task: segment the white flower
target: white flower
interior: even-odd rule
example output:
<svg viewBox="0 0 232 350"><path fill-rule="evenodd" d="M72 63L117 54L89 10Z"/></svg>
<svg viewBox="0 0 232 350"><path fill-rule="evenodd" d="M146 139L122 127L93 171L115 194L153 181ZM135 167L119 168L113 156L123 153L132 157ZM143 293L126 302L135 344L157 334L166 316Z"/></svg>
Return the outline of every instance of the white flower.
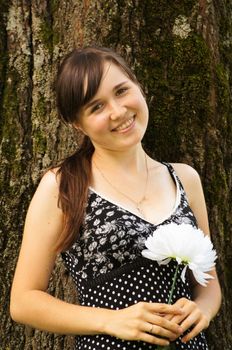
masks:
<svg viewBox="0 0 232 350"><path fill-rule="evenodd" d="M215 265L215 261L217 257L210 238L199 229L194 228L189 224L182 224L178 225L173 223L167 225L161 226L145 241L145 245L148 249L142 251L143 256L152 260L156 260L160 264L168 264L171 259L175 259L179 264L182 263L186 265L183 270L181 276L184 283L185 281L185 275L187 267L191 269L196 280L201 285L206 286L207 279L214 279L211 275L205 272L212 270Z"/></svg>

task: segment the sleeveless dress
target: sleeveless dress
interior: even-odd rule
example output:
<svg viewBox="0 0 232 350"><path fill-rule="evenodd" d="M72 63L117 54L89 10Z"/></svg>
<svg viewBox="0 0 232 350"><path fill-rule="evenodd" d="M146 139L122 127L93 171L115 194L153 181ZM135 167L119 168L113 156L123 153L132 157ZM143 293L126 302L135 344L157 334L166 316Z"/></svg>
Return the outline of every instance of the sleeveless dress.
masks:
<svg viewBox="0 0 232 350"><path fill-rule="evenodd" d="M159 224L155 225L121 207L100 195L90 188L89 192L85 218L80 236L70 249L62 253L63 260L77 287L80 305L113 309L121 309L142 301L167 303L173 277L175 270L176 262L172 261L167 265L160 265L155 261L142 257L141 252L145 247L144 242L158 227L172 223L187 223L197 228L196 219L191 210L183 187L172 166L168 163L163 163L168 169L176 185L176 202L172 212L169 217ZM125 350L155 350L156 346L140 341L125 341L109 335L99 334L97 335L82 335L76 337L75 350L82 350L114 350L118 349ZM179 337L175 342L176 350L208 350L205 336L202 332L186 344L182 343ZM192 299L190 279L187 273L185 283L180 279L181 269L179 273L173 297L173 302L182 297Z"/></svg>

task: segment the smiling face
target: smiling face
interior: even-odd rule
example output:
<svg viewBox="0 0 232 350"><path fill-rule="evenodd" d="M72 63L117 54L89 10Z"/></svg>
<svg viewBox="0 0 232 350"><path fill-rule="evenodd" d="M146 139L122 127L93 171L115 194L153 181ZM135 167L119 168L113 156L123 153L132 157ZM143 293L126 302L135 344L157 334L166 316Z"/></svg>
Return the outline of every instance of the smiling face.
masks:
<svg viewBox="0 0 232 350"><path fill-rule="evenodd" d="M104 64L104 69L101 82L96 94L80 111L78 121L75 125L81 129L85 134L89 136L95 148L115 151L122 151L141 142L147 126L148 118L148 110L146 102L139 86L134 82L114 63L106 61Z"/></svg>

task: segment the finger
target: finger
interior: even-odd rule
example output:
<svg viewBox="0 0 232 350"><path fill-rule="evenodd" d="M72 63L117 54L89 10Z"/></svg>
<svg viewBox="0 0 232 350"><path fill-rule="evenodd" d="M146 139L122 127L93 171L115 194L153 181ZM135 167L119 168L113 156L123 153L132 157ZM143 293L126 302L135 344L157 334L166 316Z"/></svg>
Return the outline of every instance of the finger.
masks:
<svg viewBox="0 0 232 350"><path fill-rule="evenodd" d="M176 305L182 306L186 304L186 302L191 302L192 300L185 297L182 297L180 298L173 304Z"/></svg>
<svg viewBox="0 0 232 350"><path fill-rule="evenodd" d="M164 318L169 321L173 321L175 316L176 315L170 314L167 314L163 315Z"/></svg>
<svg viewBox="0 0 232 350"><path fill-rule="evenodd" d="M147 333L142 333L140 337L140 340L151 344L159 345L163 346L167 346L171 343L166 339L159 338L153 335L151 335Z"/></svg>
<svg viewBox="0 0 232 350"><path fill-rule="evenodd" d="M161 327L157 325L153 325L152 329L148 331L150 332L149 333L159 337L163 337L166 338L171 339L175 338L177 334L173 332L172 332L169 330Z"/></svg>
<svg viewBox="0 0 232 350"><path fill-rule="evenodd" d="M179 324L180 325L184 320L187 316L187 314L183 312L183 314L181 315L169 315L166 317L165 315L165 319L176 324Z"/></svg>
<svg viewBox="0 0 232 350"><path fill-rule="evenodd" d="M180 315L173 315L172 319L170 320L178 324L181 324L182 327L182 323L194 310L195 308L196 310L196 304L194 302L187 299L183 300L185 298L181 298L183 299L180 299L182 307L182 314Z"/></svg>
<svg viewBox="0 0 232 350"><path fill-rule="evenodd" d="M183 330L181 326L172 321L170 321L163 317L156 315L152 315L152 317L150 317L149 322L154 325L158 326L167 331L168 331L168 337L176 337L177 334L178 336L183 333Z"/></svg>
<svg viewBox="0 0 232 350"><path fill-rule="evenodd" d="M167 314L182 314L182 308L180 306L176 305L172 305L161 303L148 303L149 307L150 307L151 311L155 312L157 314L162 314L160 315Z"/></svg>
<svg viewBox="0 0 232 350"><path fill-rule="evenodd" d="M181 339L181 341L185 343L192 339L193 338L197 335L205 328L204 323L205 322L199 322L192 330Z"/></svg>
<svg viewBox="0 0 232 350"><path fill-rule="evenodd" d="M196 310L196 311L192 313L181 323L181 327L182 327L184 332L192 326L198 323L201 317L200 313Z"/></svg>

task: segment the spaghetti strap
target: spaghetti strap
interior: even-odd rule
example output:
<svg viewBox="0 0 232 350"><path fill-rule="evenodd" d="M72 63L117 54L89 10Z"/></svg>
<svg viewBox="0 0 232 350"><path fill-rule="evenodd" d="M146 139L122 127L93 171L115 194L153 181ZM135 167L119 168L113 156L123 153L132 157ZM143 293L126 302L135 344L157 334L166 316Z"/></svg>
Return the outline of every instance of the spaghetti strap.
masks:
<svg viewBox="0 0 232 350"><path fill-rule="evenodd" d="M180 191L186 202L189 204L189 202L187 194L181 181L174 168L170 163L166 162L162 162L162 164L166 165L171 175L176 181L177 182L180 189Z"/></svg>

